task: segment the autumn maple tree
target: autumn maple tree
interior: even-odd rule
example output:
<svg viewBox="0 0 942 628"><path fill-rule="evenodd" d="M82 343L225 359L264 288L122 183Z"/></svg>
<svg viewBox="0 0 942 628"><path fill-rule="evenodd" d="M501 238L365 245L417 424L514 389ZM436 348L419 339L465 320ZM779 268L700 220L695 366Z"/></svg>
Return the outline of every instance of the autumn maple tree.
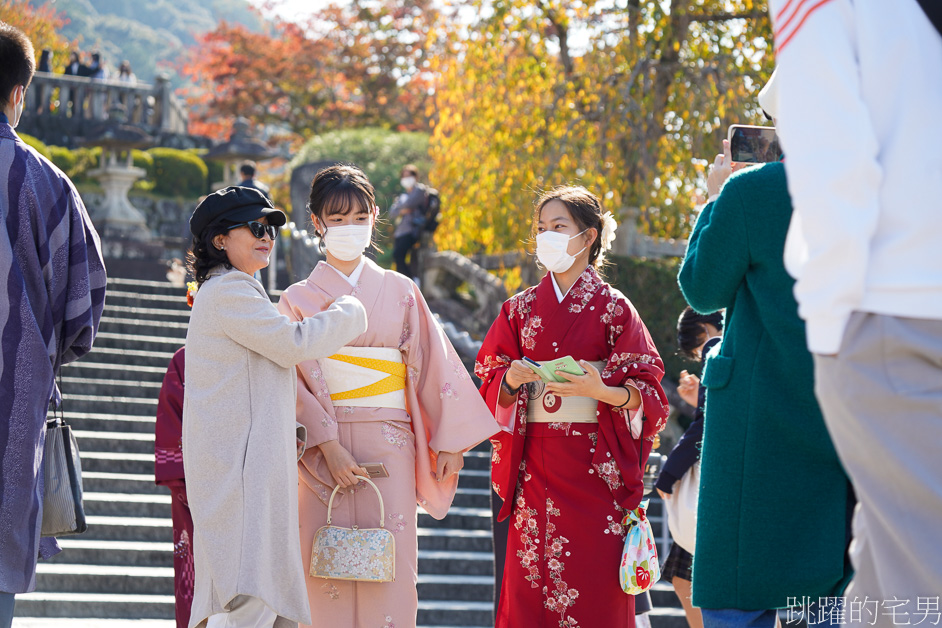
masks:
<svg viewBox="0 0 942 628"><path fill-rule="evenodd" d="M532 203L539 190L562 183L579 182L603 197L605 206L621 218L629 211L639 212L641 225L649 233L672 237L685 237L702 184L705 167L716 153L730 123L759 121L755 95L771 71L770 28L764 3L753 0L629 0L625 3L501 0L477 0L465 2L479 17L471 27L455 26L449 36L447 54L436 56L432 68L436 75L432 142L433 180L448 209L437 238L440 247L466 252L520 250L529 233Z"/></svg>
<svg viewBox="0 0 942 628"><path fill-rule="evenodd" d="M275 125L303 137L338 128L353 126L379 126L395 129L410 130L427 127L426 102L430 77L426 69L428 44L438 13L431 0L412 2L374 0L331 5L295 23L272 17L267 33L253 32L240 25L224 23L201 37L180 69L193 83L188 98L195 111L194 130L219 137L235 117L244 116L253 123Z"/></svg>
<svg viewBox="0 0 942 628"><path fill-rule="evenodd" d="M54 67L64 67L68 60L70 44L60 33L62 27L66 25L68 21L62 14L57 12L51 3L38 6L34 6L27 0L4 0L0 5L0 21L5 22L23 31L32 43L37 57L37 62L42 50L47 49L54 53Z"/></svg>

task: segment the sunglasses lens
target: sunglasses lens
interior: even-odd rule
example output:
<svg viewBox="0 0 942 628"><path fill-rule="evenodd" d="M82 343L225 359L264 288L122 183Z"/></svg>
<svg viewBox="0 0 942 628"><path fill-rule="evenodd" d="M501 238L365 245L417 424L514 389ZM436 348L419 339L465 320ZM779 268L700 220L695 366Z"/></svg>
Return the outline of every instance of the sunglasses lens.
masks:
<svg viewBox="0 0 942 628"><path fill-rule="evenodd" d="M273 225L266 225L260 222L252 221L247 224L254 236L259 239L262 239L266 232L273 241L278 236L278 229Z"/></svg>

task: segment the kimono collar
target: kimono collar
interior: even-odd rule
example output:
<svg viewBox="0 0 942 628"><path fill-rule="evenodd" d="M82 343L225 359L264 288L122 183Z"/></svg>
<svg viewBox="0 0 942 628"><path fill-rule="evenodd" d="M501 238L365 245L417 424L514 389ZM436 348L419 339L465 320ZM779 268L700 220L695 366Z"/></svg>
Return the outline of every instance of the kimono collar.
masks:
<svg viewBox="0 0 942 628"><path fill-rule="evenodd" d="M537 308L546 325L557 316L564 317L580 313L582 308L604 285L594 268L588 266L570 288L561 301L558 298L557 287L551 272L547 273L538 285L536 292Z"/></svg>
<svg viewBox="0 0 942 628"><path fill-rule="evenodd" d="M366 256L362 257L360 262L354 270L349 276L342 273L340 270L326 262L323 263L332 269L353 287L355 287L361 275L366 263Z"/></svg>

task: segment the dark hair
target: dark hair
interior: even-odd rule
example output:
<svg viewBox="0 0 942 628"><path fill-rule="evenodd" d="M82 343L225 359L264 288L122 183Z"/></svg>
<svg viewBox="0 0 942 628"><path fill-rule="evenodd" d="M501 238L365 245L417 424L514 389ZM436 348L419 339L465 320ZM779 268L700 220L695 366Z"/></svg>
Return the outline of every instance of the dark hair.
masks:
<svg viewBox="0 0 942 628"><path fill-rule="evenodd" d="M256 173L256 165L254 161L247 160L241 164L239 169L241 174L248 177L253 177Z"/></svg>
<svg viewBox="0 0 942 628"><path fill-rule="evenodd" d="M401 174L410 174L417 178L418 178L419 174L419 170L415 165L411 164L406 164L408 165L403 166L401 170Z"/></svg>
<svg viewBox="0 0 942 628"><path fill-rule="evenodd" d="M702 336L706 333L705 324L713 325L720 332L723 328L723 312L719 311L704 315L698 313L688 305L680 315L677 325L677 338L678 346L682 354L693 359L697 357L694 351L703 344Z"/></svg>
<svg viewBox="0 0 942 628"><path fill-rule="evenodd" d="M562 202L567 208L581 232L590 228L596 229L596 237L589 251L589 265L598 268L604 263L604 256L602 252L602 217L603 213L600 199L582 186L559 186L542 194L538 200L533 219L532 232L534 238L537 231L537 225L544 207L550 202L556 200Z"/></svg>
<svg viewBox="0 0 942 628"><path fill-rule="evenodd" d="M14 89L18 86L28 87L35 71L35 53L30 40L20 29L0 21L0 68L4 68L0 72L0 110L7 108L9 98Z"/></svg>
<svg viewBox="0 0 942 628"><path fill-rule="evenodd" d="M226 251L216 248L213 242L214 238L228 232L228 224L216 224L206 227L200 235L193 238L191 250L186 254L187 270L192 274L199 286L206 281L208 273L217 266L222 265L227 269L231 269L232 265L229 261Z"/></svg>
<svg viewBox="0 0 942 628"><path fill-rule="evenodd" d="M307 207L311 214L321 220L324 215L328 216L338 214L346 215L354 211L364 209L371 214L375 205L375 192L365 173L356 166L339 164L324 169L317 173L312 181L309 202Z"/></svg>
<svg viewBox="0 0 942 628"><path fill-rule="evenodd" d="M100 62L100 53L98 52L91 52L91 57L94 62Z"/></svg>

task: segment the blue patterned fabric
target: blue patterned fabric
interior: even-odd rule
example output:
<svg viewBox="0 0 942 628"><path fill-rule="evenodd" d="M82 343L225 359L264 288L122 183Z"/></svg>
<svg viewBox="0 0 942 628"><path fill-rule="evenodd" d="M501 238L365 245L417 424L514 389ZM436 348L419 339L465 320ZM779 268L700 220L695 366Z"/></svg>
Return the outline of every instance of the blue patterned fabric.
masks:
<svg viewBox="0 0 942 628"><path fill-rule="evenodd" d="M54 539L40 539L43 485L41 472L46 418L50 400L59 398L53 377L60 365L76 360L91 349L104 304L106 278L99 239L75 188L63 173L20 140L4 116L0 115L0 348L2 355L0 362L0 592L21 593L34 589L37 557L45 558L59 551Z"/></svg>

